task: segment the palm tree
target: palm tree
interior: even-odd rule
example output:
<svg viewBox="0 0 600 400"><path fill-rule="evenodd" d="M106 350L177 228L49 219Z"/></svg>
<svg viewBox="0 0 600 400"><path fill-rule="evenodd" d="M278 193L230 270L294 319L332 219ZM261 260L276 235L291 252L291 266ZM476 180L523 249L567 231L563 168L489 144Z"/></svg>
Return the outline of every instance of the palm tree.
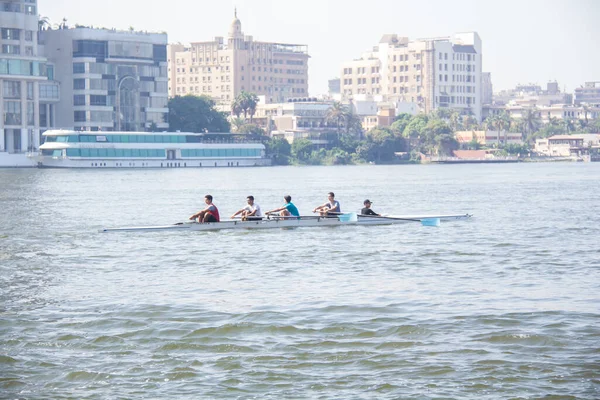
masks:
<svg viewBox="0 0 600 400"><path fill-rule="evenodd" d="M528 137L532 137L533 133L539 129L540 122L539 115L536 108L535 107L527 109L522 115L522 119L524 124L524 126L528 133Z"/></svg>
<svg viewBox="0 0 600 400"><path fill-rule="evenodd" d="M242 118L236 117L237 118L232 118L230 122L233 130L236 132L240 132L239 131L244 124L245 126L245 122Z"/></svg>
<svg viewBox="0 0 600 400"><path fill-rule="evenodd" d="M504 111L499 115L498 114L497 119L496 124L499 129L499 131L504 131L504 145L507 145L507 134L509 129L511 125L511 117Z"/></svg>
<svg viewBox="0 0 600 400"><path fill-rule="evenodd" d="M232 101L231 108L231 110L232 114L236 116L239 119L240 116L243 111L241 106L239 96Z"/></svg>
<svg viewBox="0 0 600 400"><path fill-rule="evenodd" d="M251 116L250 122L252 122L252 118L256 111L256 107L259 101L258 97L256 94L243 91L235 98L234 103L237 103L236 111L238 106L239 108L244 115L244 119L246 119L249 112ZM233 103L232 105L232 111L233 109Z"/></svg>
<svg viewBox="0 0 600 400"><path fill-rule="evenodd" d="M47 28L51 26L50 21L48 17L43 17L40 15L39 14L38 21L38 30L41 31L45 29L43 28Z"/></svg>
<svg viewBox="0 0 600 400"><path fill-rule="evenodd" d="M592 111L587 103L582 103L581 106L584 113L585 122L585 126L587 126L589 122L588 118L588 114Z"/></svg>
<svg viewBox="0 0 600 400"><path fill-rule="evenodd" d="M457 131L461 129L462 129L462 123L460 113L456 111L453 111L450 115L450 125L453 131Z"/></svg>
<svg viewBox="0 0 600 400"><path fill-rule="evenodd" d="M326 119L328 122L332 122L336 123L337 133L337 138L339 142L340 136L340 122L347 117L348 111L345 105L340 102L336 101L327 111L326 115Z"/></svg>
<svg viewBox="0 0 600 400"><path fill-rule="evenodd" d="M575 126L573 120L567 119L566 119L562 121L567 134L571 134L570 133L575 130Z"/></svg>
<svg viewBox="0 0 600 400"><path fill-rule="evenodd" d="M259 99L257 95L253 93L248 93L248 111L250 115L250 123L252 123L252 121L253 117L256 112L257 106Z"/></svg>
<svg viewBox="0 0 600 400"><path fill-rule="evenodd" d="M548 125L552 127L559 127L560 125L560 121L555 117L550 117L549 120Z"/></svg>

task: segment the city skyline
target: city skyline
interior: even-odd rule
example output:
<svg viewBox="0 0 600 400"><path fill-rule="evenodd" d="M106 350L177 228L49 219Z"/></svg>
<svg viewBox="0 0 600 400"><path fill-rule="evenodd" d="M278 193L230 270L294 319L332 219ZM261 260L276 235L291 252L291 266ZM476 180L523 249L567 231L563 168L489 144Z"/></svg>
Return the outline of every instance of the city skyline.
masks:
<svg viewBox="0 0 600 400"><path fill-rule="evenodd" d="M130 26L138 30L168 32L170 43L210 40L216 36L225 36L236 6L245 32L256 40L306 44L311 58L309 62L309 91L311 96L326 93L328 79L339 78L339 70L342 63L358 58L385 34L394 33L414 39L426 37L446 36L452 32L475 31L481 36L483 44L483 71L491 72L495 91L512 88L518 84L535 83L543 86L546 82L556 80L561 88L571 92L586 81L598 80L595 66L600 65L600 56L591 51L600 28L592 22L600 13L600 4L590 0L579 0L568 4L556 1L503 2L501 7L465 0L450 4L437 0L422 4L405 1L375 0L366 7L353 7L342 1L320 2L306 1L301 8L269 0L209 2L180 1L174 7L165 7L163 2L155 0L106 1L102 3L88 2L84 5L74 0L65 0L59 4L49 0L39 0L39 14L50 19L53 24L61 23L63 16L71 27L77 24L127 30ZM203 14L202 10L209 7L211 14Z"/></svg>

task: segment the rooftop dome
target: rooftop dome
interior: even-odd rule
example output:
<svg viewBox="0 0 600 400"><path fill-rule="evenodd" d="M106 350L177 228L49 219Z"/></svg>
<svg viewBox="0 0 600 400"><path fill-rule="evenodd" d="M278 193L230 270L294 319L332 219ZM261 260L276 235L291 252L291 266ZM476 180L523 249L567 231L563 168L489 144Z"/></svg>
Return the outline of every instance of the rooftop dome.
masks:
<svg viewBox="0 0 600 400"><path fill-rule="evenodd" d="M232 22L231 23L229 31L229 38L238 38L243 37L243 34L241 28L241 22L237 17L237 11L235 8L234 13L234 18Z"/></svg>

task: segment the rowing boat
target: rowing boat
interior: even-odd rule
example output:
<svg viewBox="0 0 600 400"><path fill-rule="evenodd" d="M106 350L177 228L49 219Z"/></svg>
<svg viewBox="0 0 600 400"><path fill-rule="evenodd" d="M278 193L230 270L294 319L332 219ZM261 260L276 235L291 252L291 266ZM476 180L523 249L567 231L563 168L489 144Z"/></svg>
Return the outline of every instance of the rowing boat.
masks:
<svg viewBox="0 0 600 400"><path fill-rule="evenodd" d="M143 231L168 231L172 230L201 231L230 230L264 229L285 228L337 226L350 225L387 225L418 222L426 226L439 226L440 221L450 221L470 219L472 215L468 214L426 215L400 215L368 216L358 215L354 213L346 213L332 218L305 216L294 218L271 217L258 221L247 221L235 220L212 223L202 223L190 222L159 226L148 226L105 228L98 232Z"/></svg>

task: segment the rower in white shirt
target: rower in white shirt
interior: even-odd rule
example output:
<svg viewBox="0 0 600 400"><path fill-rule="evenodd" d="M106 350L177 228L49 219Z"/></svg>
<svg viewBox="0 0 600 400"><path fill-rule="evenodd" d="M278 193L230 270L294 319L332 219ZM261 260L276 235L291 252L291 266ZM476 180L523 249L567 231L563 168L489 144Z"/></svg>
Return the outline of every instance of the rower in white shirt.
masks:
<svg viewBox="0 0 600 400"><path fill-rule="evenodd" d="M235 213L231 217L232 219L241 214L242 220L245 221L262 220L263 217L260 206L254 202L254 197L251 195L247 197L247 205Z"/></svg>

